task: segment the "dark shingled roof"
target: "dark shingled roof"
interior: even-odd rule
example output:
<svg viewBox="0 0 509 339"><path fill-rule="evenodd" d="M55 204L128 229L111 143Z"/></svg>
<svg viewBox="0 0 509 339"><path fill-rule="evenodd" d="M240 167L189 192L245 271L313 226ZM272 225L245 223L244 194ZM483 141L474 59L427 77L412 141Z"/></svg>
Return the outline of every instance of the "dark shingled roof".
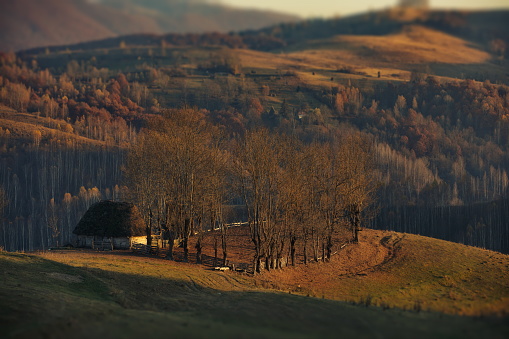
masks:
<svg viewBox="0 0 509 339"><path fill-rule="evenodd" d="M80 220L73 233L78 235L112 237L122 237L141 236L146 235L145 227L145 223L139 211L135 205L127 202L101 201L92 205Z"/></svg>

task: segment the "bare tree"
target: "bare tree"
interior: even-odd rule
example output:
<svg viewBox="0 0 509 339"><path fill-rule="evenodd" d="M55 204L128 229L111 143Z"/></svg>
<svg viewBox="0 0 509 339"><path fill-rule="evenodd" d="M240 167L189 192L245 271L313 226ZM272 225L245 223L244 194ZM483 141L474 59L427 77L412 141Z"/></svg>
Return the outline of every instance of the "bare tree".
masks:
<svg viewBox="0 0 509 339"><path fill-rule="evenodd" d="M133 194L133 199L142 205L141 209L147 216L154 212L154 219L167 226L170 237L169 259L171 256L173 238L180 240L184 251L184 260L187 261L189 256L188 240L196 232L197 220L203 220L204 209L207 204L217 218L225 191L222 187L225 181L222 177L224 164L224 155L218 150L216 130L206 122L200 111L189 109L171 110L164 112L164 119L154 121L148 130L144 131L138 141L129 154L126 172ZM200 221L198 226L202 227Z"/></svg>
<svg viewBox="0 0 509 339"><path fill-rule="evenodd" d="M340 141L340 170L345 176L346 181L343 187L343 204L344 216L347 220L351 231L354 243L359 241L359 231L361 230L362 218L374 202L374 194L377 188L374 175L374 169L371 142L357 133L356 135L348 135Z"/></svg>
<svg viewBox="0 0 509 339"><path fill-rule="evenodd" d="M260 272L263 258L265 260L265 268L269 267L274 243L272 238L276 212L278 182L280 173L280 168L278 163L280 151L276 137L265 130L260 130L247 133L243 139L239 141L235 152L236 162L236 172L240 190L248 211L251 239L255 247L254 266L254 272Z"/></svg>
<svg viewBox="0 0 509 339"><path fill-rule="evenodd" d="M5 208L9 203L9 201L5 192L3 188L1 186L0 188L0 218L3 217L3 212Z"/></svg>
<svg viewBox="0 0 509 339"><path fill-rule="evenodd" d="M2 226L3 232L4 247L5 245L6 247L6 229L4 224L3 223L3 216L4 210L7 206L9 203L7 196L3 188L1 186L0 189L0 221Z"/></svg>
<svg viewBox="0 0 509 339"><path fill-rule="evenodd" d="M52 236L53 240L57 247L61 245L58 239L61 233L61 231L58 226L58 214L57 207L53 198L52 198L48 207L48 216L47 223L48 227L51 231Z"/></svg>
<svg viewBox="0 0 509 339"><path fill-rule="evenodd" d="M201 233L208 222L210 229L220 229L220 235L215 240L214 250L216 259L220 240L222 252L222 264L226 266L228 255L227 240L228 230L225 223L225 207L233 197L242 198L247 208L251 239L255 250L253 265L255 272L284 267L289 260L295 266L296 244L301 239L304 250L304 262L308 261L308 250L312 249L312 256L315 261L330 259L334 243L334 236L340 226L351 227L353 240L358 241L362 211L370 204L373 190L373 181L369 173L370 153L365 141L355 136L331 137L331 141L306 145L294 138L279 135L263 129L249 132L234 142L230 153L221 143L220 134L209 125L198 110L173 110L166 113L164 118L142 133L128 158L127 174L133 194L150 220L157 220L168 228L166 235L171 233L169 255L171 259L173 239L179 239L184 250L184 260L189 260L188 239L197 233L197 262L201 261L202 245Z"/></svg>

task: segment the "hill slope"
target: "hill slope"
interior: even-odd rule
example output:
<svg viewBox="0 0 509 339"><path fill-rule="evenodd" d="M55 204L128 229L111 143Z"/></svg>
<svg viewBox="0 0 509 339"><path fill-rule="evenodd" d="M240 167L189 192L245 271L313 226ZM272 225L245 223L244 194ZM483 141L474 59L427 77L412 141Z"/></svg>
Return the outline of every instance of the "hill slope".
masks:
<svg viewBox="0 0 509 339"><path fill-rule="evenodd" d="M17 50L43 46L68 44L136 33L195 32L214 31L224 31L259 28L280 22L296 20L293 16L271 12L239 10L218 5L207 4L197 0L190 5L186 2L153 0L149 1L117 1L109 0L98 3L85 0L18 0L16 1L1 1L0 6L0 51Z"/></svg>
<svg viewBox="0 0 509 339"><path fill-rule="evenodd" d="M294 50L337 50L350 51L354 57L351 62L375 64L376 65L382 63L395 65L406 64L435 63L458 64L481 63L487 62L491 58L489 54L476 48L466 41L436 30L417 25L408 25L397 33L380 36L366 35L341 35L328 39L308 41L307 45L295 45Z"/></svg>
<svg viewBox="0 0 509 339"><path fill-rule="evenodd" d="M423 213L432 221L436 214L422 206L468 205L499 199L507 190L509 115L509 107L507 102L508 62L494 52L490 54L486 43L508 29L501 23L508 13L454 13L439 11L423 13L416 12L405 19L393 19L384 12L349 18L273 27L269 30L232 34L134 35L78 45L27 51L18 54L22 60L15 60L14 54L0 55L3 84L0 93L3 102L31 113L61 117L81 136L106 141L115 133L114 143L127 144L135 138L131 126L141 127L147 113L158 114L164 109L189 105L204 109L208 119L222 129L241 135L245 129L260 125L297 135L303 140L325 140L333 133L348 133L355 130L376 141L374 147L379 167L378 178L382 184L380 203L384 207L418 206L414 217L424 220ZM25 177L28 166L19 166L19 172L13 172L11 162L4 161L3 184L12 204L19 209L7 217L2 246L9 250L18 250L15 233L22 239L31 219L37 222L30 248L42 248L39 234L46 232L45 200L41 200L40 215L35 212L30 220L26 216L30 199L19 193L18 187L10 184L17 178ZM493 242L493 238L507 239L507 227L492 210L483 208L480 213L484 219L497 220L497 225L481 222L455 227L447 218L446 235L454 228L457 232L447 240L463 241L471 237L472 244L507 252L507 242ZM26 123L14 131L12 119L1 123L24 142L32 137L25 132L45 121L21 115ZM394 227L395 218L386 213L377 227ZM26 103L16 103L11 92L26 95ZM405 231L416 232L414 223L402 222ZM61 198L66 192L79 192L80 183L76 187L56 194ZM8 226L11 221L25 223L25 228ZM437 222L425 222L425 227L436 230ZM27 182L22 192L34 192ZM89 186L101 186L101 181L92 181ZM72 139L69 134L55 139ZM479 42L479 36L486 36L485 42ZM483 17L488 23L474 21ZM124 162L114 163L118 170ZM12 159L20 159L14 150Z"/></svg>
<svg viewBox="0 0 509 339"><path fill-rule="evenodd" d="M412 71L442 77L448 80L471 78L475 80L507 83L508 62L499 54L507 53L509 49L495 50L493 46L495 40L504 47L509 41L509 32L502 20L509 20L509 11L477 12L421 11L397 15L389 11L337 19L306 21L301 23L283 24L264 29L243 31L237 34L178 35L174 34L135 34L119 37L70 45L55 46L49 49L37 48L19 53L25 59L36 57L43 62L46 52L51 52L50 59L63 52L76 52L75 57L92 53L102 55L105 49L116 51L121 45L126 49L144 47L154 49L163 46L170 50L183 47L221 47L241 49L231 53L240 59L243 68L266 66L318 72L324 75L324 81L316 85L326 88L330 87L331 77L338 77L337 72L357 75L358 79L375 80L380 72L380 80L387 81L410 80ZM261 61L254 64L247 54L254 56L253 50L260 52L255 57ZM144 52L138 48L137 53L141 58ZM484 20L492 23L487 25Z"/></svg>
<svg viewBox="0 0 509 339"><path fill-rule="evenodd" d="M509 256L495 252L425 237L401 233L364 230L359 245L353 245L342 250L329 263L304 266L264 274L263 279L278 286L288 286L298 281L302 289L315 296L338 300L356 300L368 298L375 304L408 309L419 308L442 312L475 315L491 313L507 314L509 310Z"/></svg>
<svg viewBox="0 0 509 339"><path fill-rule="evenodd" d="M458 245L416 236L368 231L358 249L377 251L376 240L392 251L390 258L374 266L369 254L355 261L355 246L339 255L332 263L302 266L256 277L235 273L222 273L203 269L196 265L135 256L124 252L105 253L82 251L47 252L37 255L0 253L0 269L3 273L0 291L0 322L9 337L41 337L48 335L59 339L71 335L77 338L95 336L136 338L143 334L155 337L179 336L194 337L212 336L217 337L330 337L345 336L370 337L374 334L391 337L426 337L433 336L456 337L505 337L509 332L506 318L473 318L422 312L416 307L413 312L385 308L359 306L336 301L304 297L292 294L312 294L325 286L319 282L330 281L326 285L331 288L323 298L346 299L362 297L364 305L377 304L381 294L398 302L400 295L424 301L433 299L424 283L430 280L445 284L450 294L457 293L457 300L464 296L458 293L469 288L481 291L469 297L500 306L507 312L507 275L508 256L463 246L458 253ZM355 266L364 261L367 266L356 271L349 261ZM470 276L451 272L471 269ZM442 303L454 305L454 300L445 298ZM285 282L299 288L293 293ZM366 293L372 293L373 299L365 299ZM505 301L504 305L493 301L497 298ZM354 270L349 273L339 274L344 269ZM345 289L350 289L350 295L344 296ZM337 284L330 284L336 278Z"/></svg>
<svg viewBox="0 0 509 339"><path fill-rule="evenodd" d="M329 19L318 19L264 28L257 32L274 37L282 39L289 45L294 45L306 40L312 40L328 38L338 35L385 35L397 32L409 24L419 24L426 27L444 32L464 39L481 43L489 43L491 39L497 38L507 41L509 29L506 23L509 17L509 11L505 10L493 11L470 11L426 10L407 8L394 8L386 10L366 13L343 18ZM251 34L254 32L246 32L243 34Z"/></svg>
<svg viewBox="0 0 509 339"><path fill-rule="evenodd" d="M42 117L26 113L19 113L5 106L0 105L0 133L5 139L5 148L16 147L20 147L23 145L45 145L54 142L70 145L76 145L102 147L106 146L106 143L77 135L73 131L73 127L67 122L61 119L53 119L49 117Z"/></svg>

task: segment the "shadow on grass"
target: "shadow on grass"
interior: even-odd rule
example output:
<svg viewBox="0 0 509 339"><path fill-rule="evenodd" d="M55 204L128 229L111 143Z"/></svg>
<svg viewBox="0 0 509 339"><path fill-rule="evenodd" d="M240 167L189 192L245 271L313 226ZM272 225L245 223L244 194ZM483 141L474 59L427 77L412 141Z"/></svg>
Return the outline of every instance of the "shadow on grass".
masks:
<svg viewBox="0 0 509 339"><path fill-rule="evenodd" d="M0 254L0 270L3 274L0 291L0 324L6 331L7 338L29 337L84 338L99 336L103 338L176 337L225 337L238 338L291 337L371 337L376 336L391 337L506 337L509 331L506 319L481 319L420 312L410 312L393 309L385 311L376 307L365 307L339 302L273 292L223 291L206 287L191 279L176 279L149 277L144 275L120 273L96 268L77 268L32 256L22 255ZM82 280L64 278L78 275ZM220 275L215 274L207 279L219 279Z"/></svg>

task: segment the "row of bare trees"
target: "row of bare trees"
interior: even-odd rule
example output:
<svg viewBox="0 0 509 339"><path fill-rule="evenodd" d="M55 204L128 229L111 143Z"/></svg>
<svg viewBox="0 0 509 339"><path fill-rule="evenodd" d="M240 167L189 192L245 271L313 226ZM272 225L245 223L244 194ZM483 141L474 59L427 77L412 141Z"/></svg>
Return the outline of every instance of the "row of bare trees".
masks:
<svg viewBox="0 0 509 339"><path fill-rule="evenodd" d="M331 257L334 244L334 234L342 227L348 228L352 233L352 241L358 241L362 212L371 204L375 186L371 174L370 153L366 142L358 136L336 136L327 141L306 145L293 138L270 133L264 130L249 133L242 139L237 142L235 156L235 171L237 182L248 211L251 236L255 248L254 269L258 272L262 269L280 268L286 264L285 259L289 258L293 266L296 262L296 241L302 241L304 263L310 258L309 249L313 259L318 260L321 250L321 258L326 261Z"/></svg>
<svg viewBox="0 0 509 339"><path fill-rule="evenodd" d="M184 251L184 259L188 260L188 238L198 230L202 230L205 224L214 227L218 224L222 224L223 208L226 202L226 171L227 155L220 146L221 141L211 125L207 124L199 112L192 110L173 110L166 112L166 118L152 122L151 128L141 133L138 141L131 149L128 157L126 174L132 197L146 218L150 228L156 225L167 231L170 245L168 256L172 258L173 239L178 238L182 240Z"/></svg>
<svg viewBox="0 0 509 339"><path fill-rule="evenodd" d="M240 137L226 138L195 110L168 110L164 118L155 122L141 134L129 153L126 173L132 199L137 203L152 228L160 227L170 233L170 247L174 239L180 239L184 250L184 260L188 259L188 238L207 229L218 228L226 235L225 221L229 206L236 204L245 205L255 254L253 262L255 272L296 264L296 244L300 241L305 263L312 259L329 259L332 254L336 232L341 228L351 230L351 240L357 241L363 213L372 203L374 190L369 143L357 135L333 135L327 141L305 144L291 136L281 135L264 130L250 131ZM226 236L222 236L223 260L227 257ZM171 246L168 257L173 258ZM202 251L198 241L197 252Z"/></svg>

